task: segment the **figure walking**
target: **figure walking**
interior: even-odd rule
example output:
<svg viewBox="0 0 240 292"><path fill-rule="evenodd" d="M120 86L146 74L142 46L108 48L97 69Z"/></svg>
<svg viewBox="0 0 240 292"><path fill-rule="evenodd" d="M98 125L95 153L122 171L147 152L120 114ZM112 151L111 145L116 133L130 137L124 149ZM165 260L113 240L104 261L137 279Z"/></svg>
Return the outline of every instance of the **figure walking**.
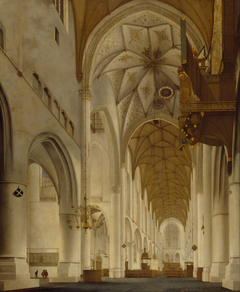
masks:
<svg viewBox="0 0 240 292"><path fill-rule="evenodd" d="M38 269L35 273L35 278L38 278Z"/></svg>

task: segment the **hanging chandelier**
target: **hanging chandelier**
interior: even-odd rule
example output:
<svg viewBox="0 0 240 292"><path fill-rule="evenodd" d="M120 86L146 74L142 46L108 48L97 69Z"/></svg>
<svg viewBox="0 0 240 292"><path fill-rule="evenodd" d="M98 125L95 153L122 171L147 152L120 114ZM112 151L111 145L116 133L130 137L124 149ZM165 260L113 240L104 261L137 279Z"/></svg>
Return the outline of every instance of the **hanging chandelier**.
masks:
<svg viewBox="0 0 240 292"><path fill-rule="evenodd" d="M92 229L92 227L89 222L90 220L91 210L91 206L89 205L87 205L87 180L87 173L86 164L87 166L86 159L86 143L85 146L85 176L84 195L84 205L75 207L72 204L71 208L72 208L74 213L73 214L75 218L76 224L76 226L72 225L72 220L70 219L66 220L69 229L74 230L80 230L80 228L84 229L84 233L86 234L88 229ZM100 226L98 228L102 226L100 224Z"/></svg>
<svg viewBox="0 0 240 292"><path fill-rule="evenodd" d="M88 229L92 229L92 227L90 223L89 222L91 210L91 206L89 205L87 206L86 200L87 202L87 198L85 195L84 200L84 206L80 206L82 205L76 207L72 206L70 207L72 208L74 213L71 215L74 215L75 223L70 219L66 220L69 229L74 230L80 230L81 228L85 230L85 234L86 234ZM75 224L76 222L76 226Z"/></svg>
<svg viewBox="0 0 240 292"><path fill-rule="evenodd" d="M86 140L87 136L86 132L86 128L84 129L85 143L85 157L84 161L85 165L84 174L85 172L84 181L84 199L83 197L84 203L82 207L81 205L76 207L72 206L70 207L72 208L74 213L70 215L74 215L76 223L75 227L71 219L66 220L69 229L73 230L77 230L84 229L84 233L86 234L88 229L92 229L90 222L91 213L91 209L92 209L90 205L87 205L87 199L88 201L87 194L87 163L86 152L87 154L86 147ZM86 38L86 8L85 11L85 26L84 24L85 32L85 38ZM86 54L85 56L85 69L86 67ZM86 106L86 102L85 105L85 114L87 109ZM87 115L86 117L86 126L87 124ZM85 86L86 84L86 79L85 81ZM85 39L85 43L86 43L86 39Z"/></svg>

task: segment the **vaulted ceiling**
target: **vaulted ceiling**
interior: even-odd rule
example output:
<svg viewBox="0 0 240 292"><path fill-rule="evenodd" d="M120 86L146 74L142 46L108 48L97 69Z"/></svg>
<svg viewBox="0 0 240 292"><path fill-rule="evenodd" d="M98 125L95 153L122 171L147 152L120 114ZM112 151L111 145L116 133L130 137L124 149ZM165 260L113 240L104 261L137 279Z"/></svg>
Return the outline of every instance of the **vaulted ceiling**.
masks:
<svg viewBox="0 0 240 292"><path fill-rule="evenodd" d="M99 48L94 68L94 80L103 76L107 76L112 86L113 92L119 115L120 129L122 136L134 122L142 117L152 116L156 112L164 111L174 116L174 112L178 99L179 79L177 71L181 64L181 54L180 47L181 45L179 28L174 27L166 22L166 19L153 12L145 11L129 19L125 24L120 26L116 29L107 37Z"/></svg>
<svg viewBox="0 0 240 292"><path fill-rule="evenodd" d="M149 202L152 202L152 211L156 213L156 217L161 224L166 218L174 217L181 221L185 227L190 197L191 152L189 147L184 147L180 153L179 148L179 132L178 128L168 123L169 122L155 120L144 124L137 129L133 135L129 143L129 146L131 150L132 158L133 176L137 167L140 167L141 175L142 190L147 189Z"/></svg>
<svg viewBox="0 0 240 292"><path fill-rule="evenodd" d="M107 77L112 90L112 97L117 107L119 127L120 141L127 140L131 151L133 176L137 167L140 167L141 175L142 190L147 189L149 202L152 202L152 209L160 223L171 217L176 217L185 227L191 194L190 187L191 163L191 153L189 147L184 147L180 153L179 148L179 129L175 126L179 113L179 84L178 69L181 64L181 50L180 19L184 14L195 23L188 26L187 31L190 42L197 50L201 50L204 44L209 48L212 32L214 0L174 0L150 1L138 1L145 9L129 9L127 17L124 10L116 23L109 20L102 27L101 37L96 41L94 52L86 63L84 69L91 68L91 82ZM92 0L88 1L72 0L75 17L77 64L77 74L80 82L82 74L82 57L87 39L93 30L103 18L110 19L114 10L132 0ZM160 2L171 5L168 9L156 4ZM200 32L195 32L195 25ZM88 47L88 54L92 51ZM172 8L178 9L179 13ZM199 38L199 33L203 36Z"/></svg>
<svg viewBox="0 0 240 292"><path fill-rule="evenodd" d="M88 38L93 30L105 17L109 15L118 8L127 3L133 0L71 0L73 8L75 23L76 47L76 61L77 77L80 82L82 75L82 63L85 46ZM162 0L157 2L161 2L169 5L173 7L189 17L196 25L203 37L208 49L210 45L212 33L213 17L213 10L214 0ZM154 1L149 0L149 3L153 3ZM142 1L143 2L147 2L146 0Z"/></svg>

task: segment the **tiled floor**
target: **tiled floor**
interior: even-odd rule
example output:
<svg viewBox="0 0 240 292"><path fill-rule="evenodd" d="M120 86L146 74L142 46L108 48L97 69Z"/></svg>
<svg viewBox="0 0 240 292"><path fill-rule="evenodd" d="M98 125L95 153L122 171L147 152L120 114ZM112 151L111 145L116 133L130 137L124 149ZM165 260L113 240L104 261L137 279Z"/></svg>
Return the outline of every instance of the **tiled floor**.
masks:
<svg viewBox="0 0 240 292"><path fill-rule="evenodd" d="M155 291L160 292L202 292L226 292L230 290L221 287L221 283L209 283L198 281L193 278L165 278L164 276L160 276L152 279L143 278L139 279L110 279L107 277L103 277L101 283L80 283L70 284L64 283L44 284L44 287L32 289L29 290L32 291L47 292L45 291L58 292L78 291L85 292L127 292L138 292L147 291L151 292Z"/></svg>

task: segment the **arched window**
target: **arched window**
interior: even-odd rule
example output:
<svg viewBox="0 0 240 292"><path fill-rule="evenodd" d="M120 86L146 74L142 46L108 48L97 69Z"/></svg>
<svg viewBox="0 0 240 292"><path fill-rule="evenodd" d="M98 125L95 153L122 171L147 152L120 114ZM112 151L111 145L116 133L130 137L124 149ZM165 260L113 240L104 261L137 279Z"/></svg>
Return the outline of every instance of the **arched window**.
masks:
<svg viewBox="0 0 240 292"><path fill-rule="evenodd" d="M164 258L164 262L167 263L171 262L170 261L170 257L168 253L166 253Z"/></svg>
<svg viewBox="0 0 240 292"><path fill-rule="evenodd" d="M33 87L34 89L41 98L42 96L42 87L41 83L39 79L39 76L35 73L33 73Z"/></svg>
<svg viewBox="0 0 240 292"><path fill-rule="evenodd" d="M47 186L53 186L53 182L52 181L46 172L42 169L42 186L46 187Z"/></svg>
<svg viewBox="0 0 240 292"><path fill-rule="evenodd" d="M175 261L176 263L180 263L180 256L178 252L175 256Z"/></svg>
<svg viewBox="0 0 240 292"><path fill-rule="evenodd" d="M50 108L51 108L51 96L49 91L48 88L45 87L44 90L44 101L46 105Z"/></svg>
<svg viewBox="0 0 240 292"><path fill-rule="evenodd" d="M66 25L67 15L67 5L68 1L66 0L53 0L53 3L58 13L60 18L65 25Z"/></svg>
<svg viewBox="0 0 240 292"><path fill-rule="evenodd" d="M5 29L1 22L0 23L0 48L3 50L5 50Z"/></svg>
<svg viewBox="0 0 240 292"><path fill-rule="evenodd" d="M65 112L63 111L61 111L60 120L60 121L64 128L65 127L66 129L67 125L67 116Z"/></svg>
<svg viewBox="0 0 240 292"><path fill-rule="evenodd" d="M0 45L1 49L5 50L4 49L4 34L2 29L0 27Z"/></svg>
<svg viewBox="0 0 240 292"><path fill-rule="evenodd" d="M58 101L55 99L54 98L53 105L53 109L52 107L53 113L56 117L58 120L60 116L60 107Z"/></svg>
<svg viewBox="0 0 240 292"><path fill-rule="evenodd" d="M74 137L74 125L72 121L69 121L69 125L68 130L71 136Z"/></svg>

